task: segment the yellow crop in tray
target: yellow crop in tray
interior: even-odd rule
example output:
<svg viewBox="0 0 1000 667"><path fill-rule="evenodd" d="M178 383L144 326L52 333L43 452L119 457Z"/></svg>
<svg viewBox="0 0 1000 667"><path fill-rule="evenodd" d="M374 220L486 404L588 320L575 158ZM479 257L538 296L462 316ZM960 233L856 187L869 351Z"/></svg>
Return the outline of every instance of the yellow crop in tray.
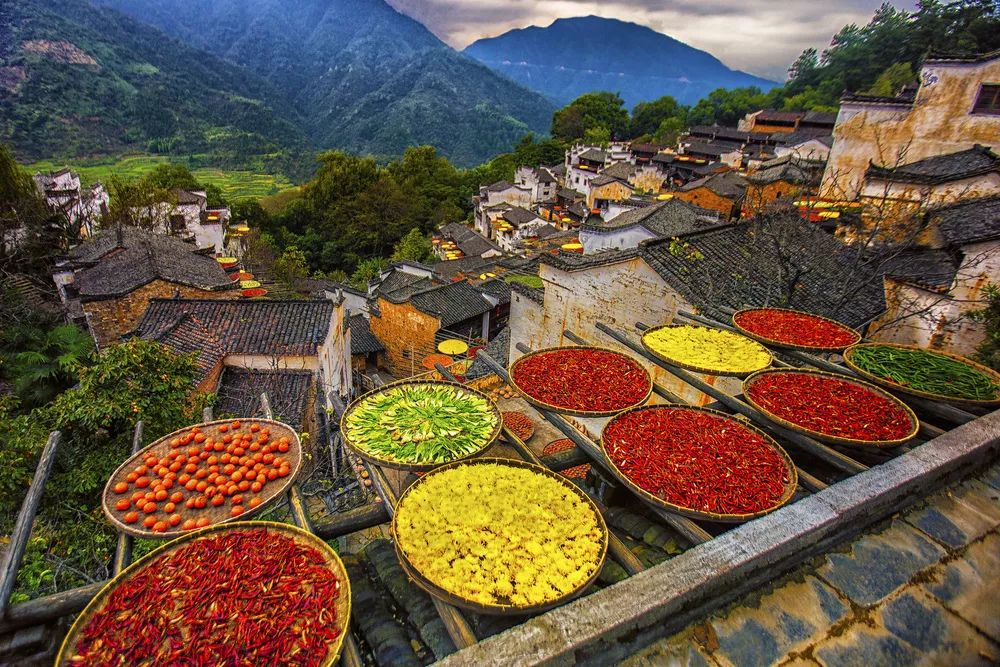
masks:
<svg viewBox="0 0 1000 667"><path fill-rule="evenodd" d="M558 481L524 468L498 464L464 465L429 475L403 497L396 515L396 539L411 564L432 583L460 597L485 605L532 606L547 603L577 590L600 566L603 530L598 515L578 494Z"/></svg>
<svg viewBox="0 0 1000 667"><path fill-rule="evenodd" d="M643 335L643 342L653 352L678 363L720 373L751 373L767 367L771 360L771 355L763 345L742 335L720 329L682 325L653 330Z"/></svg>

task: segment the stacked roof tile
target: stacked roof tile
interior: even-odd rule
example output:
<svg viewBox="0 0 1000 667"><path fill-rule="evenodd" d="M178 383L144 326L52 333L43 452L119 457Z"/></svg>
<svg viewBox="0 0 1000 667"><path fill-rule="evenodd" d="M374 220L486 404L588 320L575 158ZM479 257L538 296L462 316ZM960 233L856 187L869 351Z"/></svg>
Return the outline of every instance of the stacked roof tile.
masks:
<svg viewBox="0 0 1000 667"><path fill-rule="evenodd" d="M1000 157L987 146L977 144L968 150L926 158L894 167L884 167L871 163L866 172L866 177L907 183L935 185L992 173L1000 173Z"/></svg>
<svg viewBox="0 0 1000 667"><path fill-rule="evenodd" d="M349 322L349 327L351 331L351 355L364 355L384 351L384 346L381 342L371 331L368 319L364 315L358 314L350 317Z"/></svg>
<svg viewBox="0 0 1000 667"><path fill-rule="evenodd" d="M261 414L261 394L266 393L275 418L290 425L297 430L301 430L308 406L313 383L313 373L308 370L258 370L228 367L223 371L217 393L218 397L214 409L219 416L245 417Z"/></svg>
<svg viewBox="0 0 1000 667"><path fill-rule="evenodd" d="M1000 239L1000 196L995 196L969 200L946 206L940 207L929 212L930 219L935 220L943 239L951 246L960 246L990 240Z"/></svg>

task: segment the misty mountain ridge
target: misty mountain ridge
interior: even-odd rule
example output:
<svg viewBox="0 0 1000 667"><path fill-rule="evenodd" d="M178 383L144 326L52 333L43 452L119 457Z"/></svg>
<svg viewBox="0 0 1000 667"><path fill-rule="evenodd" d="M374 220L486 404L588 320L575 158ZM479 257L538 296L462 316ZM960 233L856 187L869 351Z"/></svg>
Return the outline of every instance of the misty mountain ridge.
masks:
<svg viewBox="0 0 1000 667"><path fill-rule="evenodd" d="M669 94L682 103L693 104L715 89L754 86L767 90L776 86L776 82L729 68L712 55L645 26L596 16L557 19L547 27L533 26L511 30L496 37L480 39L468 46L463 52L523 85L544 95L563 106L584 93L602 90L620 93L628 107Z"/></svg>

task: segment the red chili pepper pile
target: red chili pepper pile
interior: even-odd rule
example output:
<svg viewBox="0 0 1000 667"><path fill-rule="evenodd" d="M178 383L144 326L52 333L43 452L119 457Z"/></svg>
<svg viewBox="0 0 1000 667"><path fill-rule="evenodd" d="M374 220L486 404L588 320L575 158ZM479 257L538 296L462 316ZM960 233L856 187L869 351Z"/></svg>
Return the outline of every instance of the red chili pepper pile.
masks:
<svg viewBox="0 0 1000 667"><path fill-rule="evenodd" d="M522 412L516 411L504 411L502 415L504 425L512 431L521 441L526 441L531 438L534 433L535 428L534 424L529 417Z"/></svg>
<svg viewBox="0 0 1000 667"><path fill-rule="evenodd" d="M336 619L335 600L339 597L341 583L317 549L267 529L227 530L224 534L197 539L174 552L157 559L116 587L103 608L83 627L69 663L96 667L145 664L163 667L198 665L284 665L315 666L321 664L347 619Z"/></svg>
<svg viewBox="0 0 1000 667"><path fill-rule="evenodd" d="M832 436L875 442L901 439L909 435L913 427L910 416L898 403L883 395L850 381L827 376L794 372L772 372L756 378L744 388L749 398L775 416L814 432Z"/></svg>
<svg viewBox="0 0 1000 667"><path fill-rule="evenodd" d="M684 508L721 514L752 514L774 507L782 497L789 478L786 462L766 439L733 419L687 408L658 406L625 413L613 419L604 430L603 442L612 463L633 483L658 498Z"/></svg>
<svg viewBox="0 0 1000 667"><path fill-rule="evenodd" d="M642 367L626 355L608 351L581 347L560 349L537 353L518 361L513 367L512 380L526 394L538 401L564 409L588 412L607 412L623 410L642 402L650 390L650 380Z"/></svg>
<svg viewBox="0 0 1000 667"><path fill-rule="evenodd" d="M857 337L853 331L846 327L813 315L778 309L762 308L740 312L734 315L734 323L746 331L761 337L791 345L824 348L840 348L849 346L857 342Z"/></svg>
<svg viewBox="0 0 1000 667"><path fill-rule="evenodd" d="M576 446L574 442L568 438L564 438L553 441L546 445L543 449L542 455L545 456L558 453L572 448ZM581 465L566 469L560 472L561 475L569 479L585 479L590 469L590 464L583 464Z"/></svg>

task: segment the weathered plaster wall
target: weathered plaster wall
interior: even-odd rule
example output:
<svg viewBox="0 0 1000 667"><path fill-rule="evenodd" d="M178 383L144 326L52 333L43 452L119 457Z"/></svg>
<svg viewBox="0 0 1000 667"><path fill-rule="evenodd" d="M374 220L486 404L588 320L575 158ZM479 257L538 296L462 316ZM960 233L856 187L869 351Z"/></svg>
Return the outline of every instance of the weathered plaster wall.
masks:
<svg viewBox="0 0 1000 667"><path fill-rule="evenodd" d="M440 321L418 310L408 303L395 304L380 298L378 304L380 316L372 316L370 320L371 331L386 346L386 358L390 372L397 377L405 377L424 371L421 364L423 357L435 351L434 335L440 328Z"/></svg>
<svg viewBox="0 0 1000 667"><path fill-rule="evenodd" d="M717 211L724 220L730 219L736 210L736 203L731 199L720 196L706 187L699 187L688 191L678 191L673 194L678 199L705 208Z"/></svg>
<svg viewBox="0 0 1000 667"><path fill-rule="evenodd" d="M967 149L976 143L1000 148L1000 120L996 115L970 114L982 83L1000 81L1000 58L990 62L975 64L930 64L921 69L921 85L913 107L864 104L853 102L842 103L834 131L835 139L823 181L822 190L823 196L853 199L859 191L869 161L888 166Z"/></svg>

